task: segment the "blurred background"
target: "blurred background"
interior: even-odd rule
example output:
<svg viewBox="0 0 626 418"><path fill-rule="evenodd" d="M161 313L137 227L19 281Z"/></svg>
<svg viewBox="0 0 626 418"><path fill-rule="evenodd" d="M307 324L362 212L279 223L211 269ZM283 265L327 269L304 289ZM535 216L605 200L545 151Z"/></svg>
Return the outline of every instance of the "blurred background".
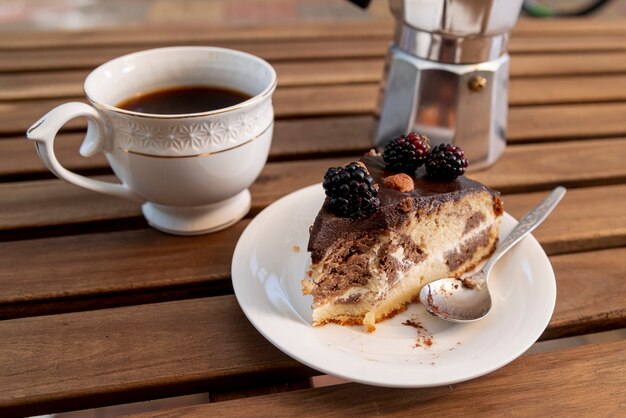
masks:
<svg viewBox="0 0 626 418"><path fill-rule="evenodd" d="M337 20L372 21L391 20L386 0L372 0L367 10L362 10L345 0L75 0L0 0L0 30L32 30L81 29L138 26L186 25L205 24L219 26L248 25L261 22L268 24L294 23L312 21L316 22ZM525 7L526 13L539 16L574 15L589 11L595 16L605 18L617 17L626 15L626 0L528 0ZM597 3L603 3L597 8L593 8Z"/></svg>

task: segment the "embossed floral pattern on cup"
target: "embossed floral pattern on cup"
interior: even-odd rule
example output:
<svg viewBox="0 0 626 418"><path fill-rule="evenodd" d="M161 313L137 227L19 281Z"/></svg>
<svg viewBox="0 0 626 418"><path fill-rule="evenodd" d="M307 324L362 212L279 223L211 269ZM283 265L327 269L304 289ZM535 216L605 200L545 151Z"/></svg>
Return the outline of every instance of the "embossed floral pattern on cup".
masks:
<svg viewBox="0 0 626 418"><path fill-rule="evenodd" d="M227 116L219 115L212 117L191 117L181 120L148 120L128 114L110 112L105 115L111 122L114 127L115 144L129 151L159 155L191 155L221 151L241 144L253 139L267 129L273 120L273 111L271 101L264 101L255 105L236 110Z"/></svg>

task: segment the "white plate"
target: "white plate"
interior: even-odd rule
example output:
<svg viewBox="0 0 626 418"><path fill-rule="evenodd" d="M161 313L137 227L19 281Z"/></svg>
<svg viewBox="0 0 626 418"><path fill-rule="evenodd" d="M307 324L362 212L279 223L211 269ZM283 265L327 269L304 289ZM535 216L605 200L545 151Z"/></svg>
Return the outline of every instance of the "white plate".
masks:
<svg viewBox="0 0 626 418"><path fill-rule="evenodd" d="M546 255L534 237L529 236L502 258L494 269L490 282L493 299L493 309L484 320L468 324L452 324L431 316L419 303L412 303L406 312L378 324L375 333L367 333L362 326L347 327L331 324L320 327L311 327L311 296L302 296L300 284L310 263L310 257L306 250L309 236L308 229L324 201L324 192L319 184L296 191L272 204L255 217L241 236L234 252L232 267L232 280L237 300L247 317L260 333L278 348L295 359L322 372L365 384L395 387L426 387L452 384L481 376L501 367L518 357L534 343L547 325L552 314L556 297L556 286L553 270ZM415 317L432 336L432 346L415 346L418 330L401 323ZM517 223L510 215L504 214L500 230L501 239Z"/></svg>

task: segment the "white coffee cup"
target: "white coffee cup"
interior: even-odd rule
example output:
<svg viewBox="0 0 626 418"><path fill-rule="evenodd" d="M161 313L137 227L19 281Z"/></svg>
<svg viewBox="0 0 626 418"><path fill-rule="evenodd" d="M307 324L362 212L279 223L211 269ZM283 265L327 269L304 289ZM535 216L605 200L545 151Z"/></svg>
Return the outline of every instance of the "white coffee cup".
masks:
<svg viewBox="0 0 626 418"><path fill-rule="evenodd" d="M267 159L273 131L273 111L271 98L276 86L276 72L266 61L244 52L214 47L170 47L137 52L114 59L100 66L89 74L84 84L85 94L91 105L75 102L60 105L45 115L27 131L27 138L34 141L40 157L51 172L70 183L95 191L141 202L143 214L151 226L165 232L181 235L194 235L220 230L238 221L249 211L251 198L248 188L259 175ZM172 87L198 85L235 89L249 95L250 99L230 107L201 113L172 115L147 114L116 108L117 104L135 95ZM108 183L79 175L63 168L56 158L53 146L56 133L66 122L77 117L85 117L88 121L87 134L80 148L81 156L91 156L102 150L121 184Z"/></svg>

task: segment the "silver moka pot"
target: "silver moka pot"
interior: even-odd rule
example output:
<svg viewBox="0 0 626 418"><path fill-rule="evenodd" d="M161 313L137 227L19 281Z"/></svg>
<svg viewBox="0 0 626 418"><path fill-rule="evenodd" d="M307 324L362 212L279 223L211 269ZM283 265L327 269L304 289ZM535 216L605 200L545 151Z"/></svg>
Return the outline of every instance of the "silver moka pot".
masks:
<svg viewBox="0 0 626 418"><path fill-rule="evenodd" d="M396 20L395 34L388 53L379 102L380 118L374 144L380 146L396 136L412 131L424 134L430 138L431 144L452 143L462 147L473 168L484 168L494 163L504 151L506 141L509 59L507 51L508 34L518 18L523 0L390 0L390 8Z"/></svg>

